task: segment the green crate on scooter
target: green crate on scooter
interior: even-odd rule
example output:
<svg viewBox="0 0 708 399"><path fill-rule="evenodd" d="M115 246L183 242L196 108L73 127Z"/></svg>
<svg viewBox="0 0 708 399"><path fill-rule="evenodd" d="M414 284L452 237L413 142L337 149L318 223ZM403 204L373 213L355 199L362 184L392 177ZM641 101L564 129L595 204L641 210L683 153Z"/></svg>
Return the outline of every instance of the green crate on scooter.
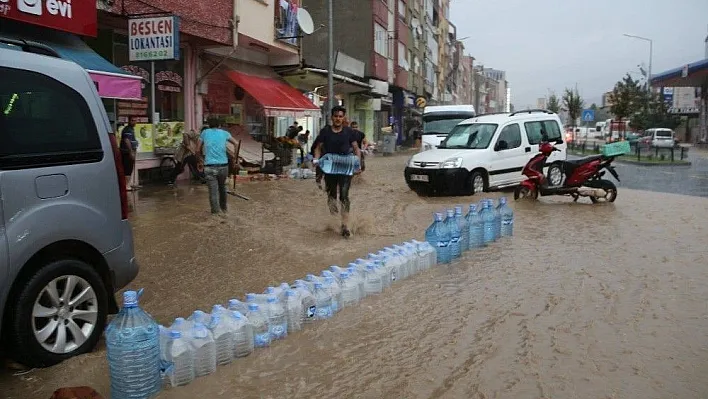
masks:
<svg viewBox="0 0 708 399"><path fill-rule="evenodd" d="M612 143L606 144L601 147L601 154L606 157L614 157L624 155L630 153L631 150L629 141L620 141Z"/></svg>

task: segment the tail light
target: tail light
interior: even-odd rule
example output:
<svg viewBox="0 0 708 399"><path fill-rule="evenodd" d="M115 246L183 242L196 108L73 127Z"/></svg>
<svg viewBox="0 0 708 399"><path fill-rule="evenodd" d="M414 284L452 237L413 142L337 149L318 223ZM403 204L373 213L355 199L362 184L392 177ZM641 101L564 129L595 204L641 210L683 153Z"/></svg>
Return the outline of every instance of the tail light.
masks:
<svg viewBox="0 0 708 399"><path fill-rule="evenodd" d="M113 153L117 176L121 203L121 217L123 220L128 219L129 208L128 203L126 181L123 166L121 153L120 152L115 134L111 133L109 136Z"/></svg>

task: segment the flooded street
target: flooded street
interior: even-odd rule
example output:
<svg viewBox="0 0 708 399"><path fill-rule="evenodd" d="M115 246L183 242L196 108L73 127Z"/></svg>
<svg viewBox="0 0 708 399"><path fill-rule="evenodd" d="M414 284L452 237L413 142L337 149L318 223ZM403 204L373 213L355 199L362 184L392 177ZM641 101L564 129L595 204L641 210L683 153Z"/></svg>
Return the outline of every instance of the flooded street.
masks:
<svg viewBox="0 0 708 399"><path fill-rule="evenodd" d="M547 197L537 202L511 203L516 215L515 235L478 252L469 252L452 265L439 266L398 283L391 288L306 329L181 388L164 390L159 398L642 398L708 398L708 218L708 199L619 188L617 203L592 205L587 198L573 204L569 198ZM408 156L367 158L367 173L352 187L353 237L346 241L337 235L338 222L328 216L325 193L317 190L313 180L245 183L235 189L251 198L250 202L229 196L230 215L224 220L209 216L206 186L182 184L174 188L146 188L135 194L134 230L141 271L131 288L146 288L140 304L163 325L198 308L207 311L215 304L313 273L335 264L342 265L379 248L414 238L421 240L435 210L476 201L482 197L421 198L407 189L401 172ZM110 397L104 348L48 369L14 375L12 370L0 371L0 398L49 398L58 387L87 385Z"/></svg>

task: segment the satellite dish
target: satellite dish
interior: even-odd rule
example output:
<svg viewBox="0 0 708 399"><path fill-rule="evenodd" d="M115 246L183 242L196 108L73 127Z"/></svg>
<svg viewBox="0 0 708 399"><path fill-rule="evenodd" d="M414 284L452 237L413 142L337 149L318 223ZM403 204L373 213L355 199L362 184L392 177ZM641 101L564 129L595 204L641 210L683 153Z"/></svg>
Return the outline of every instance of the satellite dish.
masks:
<svg viewBox="0 0 708 399"><path fill-rule="evenodd" d="M297 13L297 21L302 32L308 35L314 33L314 24L311 16L308 11L303 8L298 8Z"/></svg>

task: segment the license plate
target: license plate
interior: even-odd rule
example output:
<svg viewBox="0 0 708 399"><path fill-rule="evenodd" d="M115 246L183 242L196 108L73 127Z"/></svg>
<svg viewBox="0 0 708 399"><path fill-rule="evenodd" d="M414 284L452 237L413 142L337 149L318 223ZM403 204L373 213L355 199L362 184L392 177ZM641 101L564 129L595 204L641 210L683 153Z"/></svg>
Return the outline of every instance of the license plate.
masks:
<svg viewBox="0 0 708 399"><path fill-rule="evenodd" d="M427 175L411 175L411 181L429 182L429 176Z"/></svg>

